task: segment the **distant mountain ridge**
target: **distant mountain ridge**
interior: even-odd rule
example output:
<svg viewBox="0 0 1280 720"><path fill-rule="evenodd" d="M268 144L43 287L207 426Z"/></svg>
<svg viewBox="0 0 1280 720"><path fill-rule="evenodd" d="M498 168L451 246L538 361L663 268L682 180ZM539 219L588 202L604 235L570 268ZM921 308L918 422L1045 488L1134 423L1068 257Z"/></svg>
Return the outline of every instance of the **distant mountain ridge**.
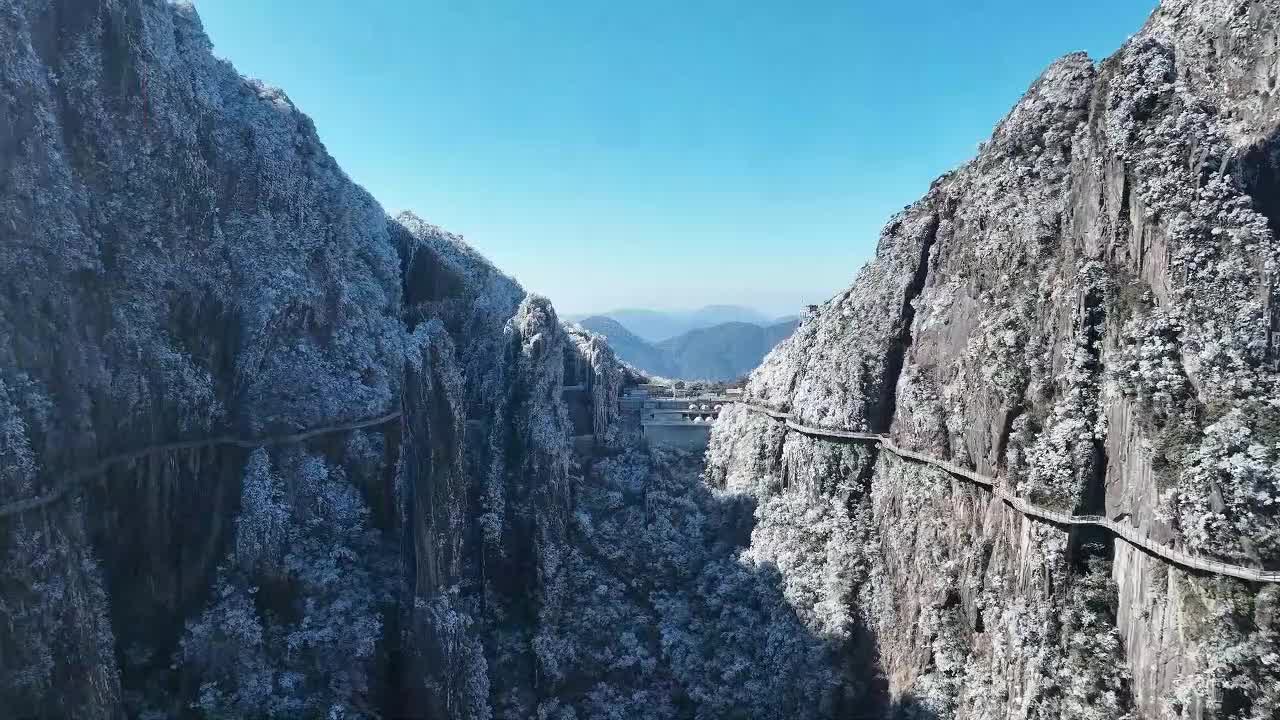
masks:
<svg viewBox="0 0 1280 720"><path fill-rule="evenodd" d="M602 316L591 316L577 321L586 329L605 336L610 346L625 361L647 373L666 377L670 376L671 366L665 353L655 345L634 334L613 318Z"/></svg>
<svg viewBox="0 0 1280 720"><path fill-rule="evenodd" d="M695 329L657 343L648 342L614 318L605 316L590 316L577 321L585 328L605 336L617 355L640 370L659 376L695 380L732 380L743 376L755 368L772 348L791 334L799 323L793 319L765 325L734 321Z"/></svg>
<svg viewBox="0 0 1280 720"><path fill-rule="evenodd" d="M747 323L759 326L765 326L791 319L770 317L753 308L727 304L716 304L690 310L665 311L637 308L625 308L599 313L568 315L568 319L579 322L591 318L608 318L617 322L630 333L649 343L656 343L671 339L694 330L730 323Z"/></svg>

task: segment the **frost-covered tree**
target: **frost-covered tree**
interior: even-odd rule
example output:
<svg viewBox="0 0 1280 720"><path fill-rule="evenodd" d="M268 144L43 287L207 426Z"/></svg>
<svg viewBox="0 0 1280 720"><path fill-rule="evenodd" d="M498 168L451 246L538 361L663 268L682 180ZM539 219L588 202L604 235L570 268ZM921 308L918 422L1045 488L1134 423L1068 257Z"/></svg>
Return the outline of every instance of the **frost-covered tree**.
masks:
<svg viewBox="0 0 1280 720"><path fill-rule="evenodd" d="M630 451L596 462L581 485L566 563L567 595L573 598L574 611L541 631L533 641L546 686L537 714L550 718L830 717L837 683L836 648L821 623L841 624L835 607L831 616L802 618L787 596L773 562L742 554L751 522L751 505L743 496L713 491L702 481L700 457L656 448ZM811 544L825 548L837 529L823 525L812 530Z"/></svg>
<svg viewBox="0 0 1280 720"><path fill-rule="evenodd" d="M1181 472L1176 483L1165 495L1167 507L1188 546L1196 550L1251 564L1280 556L1280 410L1268 403L1250 403L1233 408L1205 429L1198 446L1188 447L1180 457Z"/></svg>
<svg viewBox="0 0 1280 720"><path fill-rule="evenodd" d="M384 610L391 599L389 555L385 542L368 524L368 508L340 469L328 466L323 459L300 450L285 450L274 461L263 448L251 452L244 476L234 549L219 572L210 606L188 625L175 661L197 689L192 706L210 717L368 716L374 707L369 695L374 688L375 650L382 637Z"/></svg>
<svg viewBox="0 0 1280 720"><path fill-rule="evenodd" d="M1067 591L1066 612L1062 615L1059 646L1063 651L1056 675L1061 699L1056 716L1084 720L1128 720L1134 717L1132 704L1131 673L1116 624L1117 589L1110 575L1110 564L1095 555L1089 558L1084 574L1076 576Z"/></svg>
<svg viewBox="0 0 1280 720"><path fill-rule="evenodd" d="M1192 606L1201 611L1206 635L1196 653L1200 668L1187 684L1177 689L1169 705L1176 710L1188 710L1197 703L1207 705L1207 710L1229 720L1263 720L1280 715L1280 596L1280 589L1272 585L1256 593L1234 580L1220 579L1207 583L1205 587L1188 589Z"/></svg>
<svg viewBox="0 0 1280 720"><path fill-rule="evenodd" d="M1078 301L1072 312L1072 334L1064 349L1063 369L1057 377L1058 395L1043 423L1043 430L1032 444L1025 449L1026 473L1019 478L1018 491L1038 503L1074 510L1085 496L1087 479L1096 471L1094 453L1095 445L1106 433L1100 402L1102 377L1099 355L1105 317L1101 309L1104 295L1110 290L1105 268L1098 261L1081 262L1075 282Z"/></svg>
<svg viewBox="0 0 1280 720"><path fill-rule="evenodd" d="M115 641L106 613L106 600L99 567L88 550L83 527L83 506L78 502L69 511L52 516L22 515L0 519L0 705L16 717L68 717L91 716L120 700L120 683L112 655ZM0 499L9 502L31 498L43 489L38 477L39 465L31 445L31 424L47 421L47 398L23 377L12 387L0 376Z"/></svg>

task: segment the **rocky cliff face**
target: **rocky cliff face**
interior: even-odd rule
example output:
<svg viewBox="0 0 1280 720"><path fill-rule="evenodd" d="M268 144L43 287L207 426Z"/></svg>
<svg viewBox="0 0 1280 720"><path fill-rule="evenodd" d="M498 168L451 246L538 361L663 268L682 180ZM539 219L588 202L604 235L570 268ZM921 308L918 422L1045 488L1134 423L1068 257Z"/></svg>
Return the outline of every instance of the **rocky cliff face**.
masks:
<svg viewBox="0 0 1280 720"><path fill-rule="evenodd" d="M186 439L190 444L111 465L54 502L0 520L0 705L15 718L208 715L489 717L502 698L536 692L535 635L565 612L561 563L570 492L570 426L560 389L567 356L576 356L595 373L589 403L606 432L622 372L599 338L569 336L546 300L529 295L455 238L409 215L392 219L333 163L309 122L281 91L244 79L214 57L192 7L149 0L55 1L4 0L0 10L0 505L42 496L102 458ZM202 442L210 437L271 438L390 414L387 422L259 448Z"/></svg>
<svg viewBox="0 0 1280 720"><path fill-rule="evenodd" d="M1273 718L1280 710L1277 588L1183 570L1108 536L1033 522L975 485L858 445L815 440L736 407L715 426L707 476L723 493L697 483L697 459L620 449L615 420L623 370L600 337L563 328L547 300L529 295L455 237L408 214L391 218L333 164L310 123L280 91L244 79L214 57L192 8L153 0L0 0L0 508L34 505L0 517L0 708L17 717L792 717L892 714L921 718ZM1123 49L1100 65L1073 55L1049 68L970 164L944 177L886 228L874 262L769 357L748 386L751 397L813 424L890 433L897 443L997 476L1006 490L1066 512L1104 515L1187 551L1258 568L1280 567L1280 396L1277 392L1275 282L1280 216L1280 1L1168 0ZM590 436L610 454L579 466L569 438ZM565 405L566 371L579 395Z"/></svg>
<svg viewBox="0 0 1280 720"><path fill-rule="evenodd" d="M896 443L995 475L1006 488L1043 505L1121 520L1165 543L1245 566L1280 568L1280 397L1277 393L1275 282L1280 204L1279 2L1244 0L1168 0L1117 54L1097 65L1083 55L1067 56L1046 70L969 164L935 181L926 196L889 222L872 261L849 289L826 303L754 372L747 393L758 402L791 412L806 424L888 432ZM1072 532L1023 517L981 487L858 445L839 445L785 432L774 422L736 407L713 430L709 475L720 486L752 492L761 502L750 553L776 561L792 602L810 627L843 634L844 653L880 669L880 700L922 717L1274 717L1280 710L1276 588L1183 570L1103 534ZM762 529L796 497L816 506L837 502L852 522L826 548L868 539L857 554L829 554L817 569L797 563L792 549Z"/></svg>

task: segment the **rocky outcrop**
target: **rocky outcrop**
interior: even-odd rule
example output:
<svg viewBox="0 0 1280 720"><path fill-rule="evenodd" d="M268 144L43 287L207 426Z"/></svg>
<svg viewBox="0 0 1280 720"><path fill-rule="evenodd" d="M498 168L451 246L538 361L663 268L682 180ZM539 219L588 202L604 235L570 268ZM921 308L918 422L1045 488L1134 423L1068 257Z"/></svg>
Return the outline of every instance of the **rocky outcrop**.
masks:
<svg viewBox="0 0 1280 720"><path fill-rule="evenodd" d="M565 612L560 557L569 510L570 429L561 395L565 353L581 353L600 380L593 407L615 407L621 371L610 353L569 337L548 301L528 294L455 237L408 215L391 218L331 160L309 121L281 91L244 78L215 57L191 6L146 0L53 3L3 0L0 8L0 505L43 495L70 473L111 455L189 439L191 448L139 454L37 510L0 519L0 705L17 718L215 715L492 717L497 695L535 695L539 669L533 644L540 627ZM304 441L262 448L201 444L201 437L269 438L305 430L321 430ZM323 432L348 421L398 413L392 422L356 430Z"/></svg>
<svg viewBox="0 0 1280 720"><path fill-rule="evenodd" d="M576 324L571 324L566 327L572 344L570 356L579 359L580 384L586 395L585 408L587 412L583 429L588 431L597 445L616 445L622 442L619 401L624 385L640 383L644 377L622 362L604 336L587 330Z"/></svg>
<svg viewBox="0 0 1280 720"><path fill-rule="evenodd" d="M925 197L889 222L872 261L849 289L822 306L752 375L748 395L811 425L889 432L895 443L998 476L1006 488L1046 506L1125 520L1153 538L1224 560L1269 568L1280 566L1276 357L1273 349L1277 211L1277 2L1165 1L1141 31L1099 66L1082 55L1067 56L1046 70L969 164L937 180ZM766 497L841 498L858 528L874 537L864 558L826 569L843 580L796 601L818 627L822 602L852 607L847 655L875 662L884 680L882 703L895 698L929 717L1272 717L1277 710L1275 588L1182 571L1101 534L1073 533L1026 518L978 487L870 450L786 433L768 419L736 408L716 425L709 454L713 482ZM751 551L765 557L785 552L761 537Z"/></svg>

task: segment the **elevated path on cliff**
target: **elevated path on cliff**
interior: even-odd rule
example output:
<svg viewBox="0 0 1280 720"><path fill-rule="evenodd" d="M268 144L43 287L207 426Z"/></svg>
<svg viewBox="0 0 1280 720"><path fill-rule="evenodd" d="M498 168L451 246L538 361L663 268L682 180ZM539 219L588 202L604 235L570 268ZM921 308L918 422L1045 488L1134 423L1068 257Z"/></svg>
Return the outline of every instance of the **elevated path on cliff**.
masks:
<svg viewBox="0 0 1280 720"><path fill-rule="evenodd" d="M101 475L111 466L135 461L151 455L168 452L217 446L230 446L246 448L255 448L300 443L319 436L383 425L402 417L401 411L395 411L380 416L324 426L288 434L273 435L256 438L241 438L231 435L223 435L154 445L105 457L91 465L68 473L53 489L43 494L0 506L0 519L21 514L49 505L63 498L79 488L88 480Z"/></svg>
<svg viewBox="0 0 1280 720"><path fill-rule="evenodd" d="M900 447L892 442L887 435L846 429L817 427L795 421L792 414L746 401L737 402L750 411L784 423L788 429L814 438L873 444L900 458L935 467L962 479L986 488L1001 500L1024 516L1061 526L1091 526L1105 529L1129 544L1178 566L1253 582L1280 583L1280 571L1270 571L1227 563L1187 552L1155 541L1139 532L1138 528L1097 515L1075 515L1038 505L1007 491L995 478L935 457Z"/></svg>

